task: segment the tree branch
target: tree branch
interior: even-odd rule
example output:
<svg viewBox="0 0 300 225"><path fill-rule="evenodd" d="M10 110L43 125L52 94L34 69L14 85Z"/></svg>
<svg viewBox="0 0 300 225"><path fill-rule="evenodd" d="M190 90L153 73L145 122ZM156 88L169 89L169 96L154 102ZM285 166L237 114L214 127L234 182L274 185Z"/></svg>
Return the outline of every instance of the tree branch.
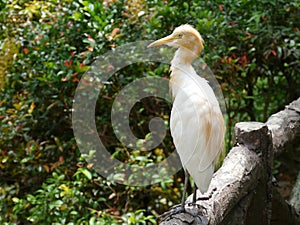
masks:
<svg viewBox="0 0 300 225"><path fill-rule="evenodd" d="M232 148L226 157L221 168L214 174L211 184L207 193L211 196L206 200L201 200L197 201L198 207L186 204L186 212L178 214L172 215L172 209L159 217L159 224L164 225L178 224L189 225L204 225L208 224L212 225L223 224L269 224L271 219L272 211L272 174L273 152L277 156L287 148L288 146L299 143L300 127L300 98L293 102L283 110L271 116L265 124L254 122L236 124L235 128L236 146ZM189 196L186 202L191 202L193 196ZM255 202L255 210L250 210ZM202 197L198 191L197 198Z"/></svg>

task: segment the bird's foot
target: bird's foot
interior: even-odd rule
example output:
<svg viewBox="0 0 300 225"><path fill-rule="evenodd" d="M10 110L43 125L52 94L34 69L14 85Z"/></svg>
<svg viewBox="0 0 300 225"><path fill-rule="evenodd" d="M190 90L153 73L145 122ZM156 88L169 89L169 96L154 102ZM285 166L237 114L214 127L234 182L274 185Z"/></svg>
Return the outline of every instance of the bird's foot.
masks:
<svg viewBox="0 0 300 225"><path fill-rule="evenodd" d="M200 209L200 208L204 208L199 204L198 204L195 202L188 202L185 204L189 207L192 207Z"/></svg>
<svg viewBox="0 0 300 225"><path fill-rule="evenodd" d="M174 212L176 214L185 212L185 208L184 205L180 204L177 205L173 206L172 206L170 210Z"/></svg>
<svg viewBox="0 0 300 225"><path fill-rule="evenodd" d="M194 214L196 211L196 213L201 212L205 211L203 212L207 213L207 211L205 207L200 204L199 204L195 202L188 202L187 204L186 202L187 208L186 212L190 214Z"/></svg>
<svg viewBox="0 0 300 225"><path fill-rule="evenodd" d="M182 206L182 204L178 204L180 205L176 205L172 207L171 208L170 210L164 213L158 217L158 220L161 222L167 220L171 218L175 215L182 213L183 213L187 212L185 211L185 207Z"/></svg>
<svg viewBox="0 0 300 225"><path fill-rule="evenodd" d="M173 218L179 217L181 216L178 214L184 213L182 214L187 214L194 218L195 220L199 220L199 219L203 222L208 220L203 216L202 217L204 210L206 213L206 209L202 206L199 204L191 202L186 202L183 208L182 204L181 204L173 206L170 210L161 215L160 215L158 219L160 223L164 221L167 221L172 219ZM207 224L205 223L200 223L203 224Z"/></svg>

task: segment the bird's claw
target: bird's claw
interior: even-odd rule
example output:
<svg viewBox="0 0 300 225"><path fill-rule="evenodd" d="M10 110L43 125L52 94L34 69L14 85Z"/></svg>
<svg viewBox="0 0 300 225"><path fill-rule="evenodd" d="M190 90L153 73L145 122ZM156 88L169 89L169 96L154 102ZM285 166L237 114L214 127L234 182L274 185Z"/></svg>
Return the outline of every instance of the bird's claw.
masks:
<svg viewBox="0 0 300 225"><path fill-rule="evenodd" d="M159 216L158 219L161 222L167 220L168 218L172 218L173 216L181 213L185 213L186 212L184 206L183 208L181 204L173 206L169 211L168 211Z"/></svg>
<svg viewBox="0 0 300 225"><path fill-rule="evenodd" d="M183 208L181 204L173 206L170 210L159 216L159 218L158 218L160 222L171 219L176 215L183 213L184 213L188 214L196 219L198 219L197 218L202 220L205 221L205 218L202 218L202 216L200 216L202 213L199 214L199 211L206 211L206 209L202 206L196 203L191 202L187 202Z"/></svg>
<svg viewBox="0 0 300 225"><path fill-rule="evenodd" d="M200 208L201 206L202 205L195 203L197 202L189 202L185 204L190 207L191 206L195 207L196 208Z"/></svg>
<svg viewBox="0 0 300 225"><path fill-rule="evenodd" d="M198 211L203 211L201 212L205 211L206 214L207 212L207 211L205 207L200 204L198 204L195 202L189 202L188 201L187 206L191 208L191 206L194 210L193 211L195 211L196 208L197 210ZM186 211L188 211L187 209Z"/></svg>

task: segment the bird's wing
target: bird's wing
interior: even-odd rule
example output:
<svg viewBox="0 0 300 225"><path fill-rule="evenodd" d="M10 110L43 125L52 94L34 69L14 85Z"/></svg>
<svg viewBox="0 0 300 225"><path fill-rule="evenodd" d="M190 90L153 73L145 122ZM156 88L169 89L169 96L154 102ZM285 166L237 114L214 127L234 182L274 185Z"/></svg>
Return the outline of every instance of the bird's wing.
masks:
<svg viewBox="0 0 300 225"><path fill-rule="evenodd" d="M189 99L183 102L177 101L177 98L174 102L171 114L171 132L174 143L183 161L183 164L187 163L193 157L197 155L198 167L197 165L199 171L205 170L218 157L220 152L222 149L224 135L225 131L223 117L220 112L216 112L204 101L200 101L203 103L194 103Z"/></svg>

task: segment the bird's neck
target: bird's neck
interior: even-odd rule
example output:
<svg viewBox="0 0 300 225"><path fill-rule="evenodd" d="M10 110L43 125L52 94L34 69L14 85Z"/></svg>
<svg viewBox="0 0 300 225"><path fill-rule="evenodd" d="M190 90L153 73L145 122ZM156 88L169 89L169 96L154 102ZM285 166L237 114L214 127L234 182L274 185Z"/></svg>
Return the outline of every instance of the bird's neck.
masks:
<svg viewBox="0 0 300 225"><path fill-rule="evenodd" d="M191 56L187 55L192 53L185 51L185 52L179 49L178 49L175 54L173 59L171 62L171 66L170 71L171 69L170 80L170 87L173 99L174 100L181 89L180 87L182 87L189 83L193 76L194 76L195 72L191 64L192 61Z"/></svg>
<svg viewBox="0 0 300 225"><path fill-rule="evenodd" d="M185 65L190 66L193 61L198 57L198 55L192 51L186 48L182 47L180 47L175 53L173 60L172 60L171 64L175 66L180 66Z"/></svg>
<svg viewBox="0 0 300 225"><path fill-rule="evenodd" d="M183 73L190 73L193 69L191 64L193 60L197 58L198 56L191 51L185 48L179 48L175 53L175 54L171 62L171 70L173 75L177 74L176 73L176 71L180 71Z"/></svg>

